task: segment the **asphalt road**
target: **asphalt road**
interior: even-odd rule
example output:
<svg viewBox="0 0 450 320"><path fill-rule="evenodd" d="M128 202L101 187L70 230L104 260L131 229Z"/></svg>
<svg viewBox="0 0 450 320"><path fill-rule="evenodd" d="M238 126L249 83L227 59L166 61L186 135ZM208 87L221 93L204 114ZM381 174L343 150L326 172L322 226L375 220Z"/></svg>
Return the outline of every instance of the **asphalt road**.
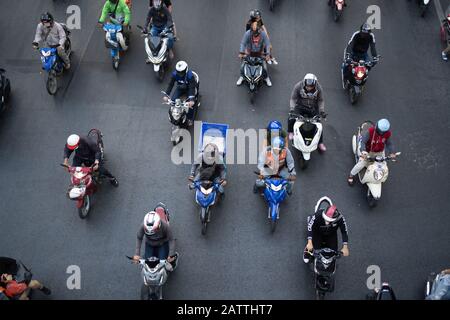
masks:
<svg viewBox="0 0 450 320"><path fill-rule="evenodd" d="M367 266L380 265L383 281L390 281L399 299L422 299L424 283L428 273L450 267L450 224L446 207L449 191L449 143L445 131L449 129L449 66L441 60L437 16L433 5L424 20L418 16L418 7L406 1L359 0L351 2L340 23L334 23L325 0L282 0L274 13L270 13L265 0L238 1L174 0L176 22L180 39L175 48L177 58L185 59L200 76L203 99L199 120L229 124L232 129L263 128L270 119L286 120L290 92L294 84L308 72L315 72L324 88L328 117L324 133L329 152L323 155L314 154L308 171L299 172L293 195L282 205L280 222L275 234L270 235L265 201L252 193L254 165L230 165L226 199L215 211L206 237L201 236L197 207L186 183L190 165L174 165L171 161L170 129L166 107L161 104L161 90L166 88L154 79L151 66L144 65L144 44L135 28L130 51L125 56L118 72L113 71L104 41L104 33L96 25L102 1L79 1L22 0L0 2L0 66L7 69L13 88L12 107L0 119L0 255L18 258L32 267L35 275L53 289L52 299L139 299L141 280L138 267L130 264L124 256L133 254L137 229L145 214L159 201L165 202L173 213L172 224L181 256L179 268L169 279L164 293L166 299L314 299L313 275L300 259L306 236L306 219L320 196L329 195L345 215L350 229L350 256L340 260L336 278L336 290L329 299L362 299L366 293ZM66 136L74 132L83 134L93 127L103 130L109 169L121 180L119 190L106 185L95 197L91 215L87 221L79 220L75 205L64 196L70 177L60 168ZM388 117L392 123L395 145L402 154L400 161L392 165L390 178L383 188L383 196L377 208L370 210L365 200L365 189L359 185L349 189L346 177L352 165L351 136L362 121ZM32 50L31 44L40 13L46 10L53 12L57 20L64 20L68 4L79 4L82 14L82 28L72 32L74 55L71 72L65 75L58 95L53 98L46 91L38 53ZM270 69L273 87L261 89L254 107L249 104L246 90L235 86L239 71L238 50L248 12L253 8L260 8L272 39L275 54L280 64ZM381 30L375 31L381 62L372 72L362 100L352 107L341 87L339 68L344 48L353 31L367 18L366 8L373 3L381 8ZM68 290L66 269L70 264L81 267L81 290ZM147 0L134 0L133 25L144 23ZM442 1L445 9L450 1Z"/></svg>

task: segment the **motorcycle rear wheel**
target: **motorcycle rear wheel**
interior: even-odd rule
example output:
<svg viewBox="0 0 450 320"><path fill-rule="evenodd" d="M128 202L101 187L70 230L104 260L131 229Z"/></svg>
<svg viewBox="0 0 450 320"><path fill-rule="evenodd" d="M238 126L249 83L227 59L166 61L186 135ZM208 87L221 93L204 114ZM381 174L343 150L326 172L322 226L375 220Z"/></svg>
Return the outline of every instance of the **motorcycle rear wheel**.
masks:
<svg viewBox="0 0 450 320"><path fill-rule="evenodd" d="M335 22L338 22L340 18L342 15L342 10L338 10L335 4L333 11L333 18Z"/></svg>
<svg viewBox="0 0 450 320"><path fill-rule="evenodd" d="M58 86L55 72L52 69L48 75L47 81L46 84L46 88L49 94L51 95L55 95L58 89Z"/></svg>
<svg viewBox="0 0 450 320"><path fill-rule="evenodd" d="M90 209L90 199L89 195L86 195L83 200L83 206L80 208L78 208L78 213L80 218L82 219L86 219L88 216Z"/></svg>
<svg viewBox="0 0 450 320"><path fill-rule="evenodd" d="M316 290L316 300L324 300L325 296L325 293L318 290Z"/></svg>
<svg viewBox="0 0 450 320"><path fill-rule="evenodd" d="M120 64L120 60L119 56L114 57L112 59L112 63L113 69L117 71L119 68Z"/></svg>
<svg viewBox="0 0 450 320"><path fill-rule="evenodd" d="M161 64L159 71L156 74L157 79L159 82L163 82L165 75L165 68L164 64L165 63Z"/></svg>
<svg viewBox="0 0 450 320"><path fill-rule="evenodd" d="M249 93L250 97L250 103L253 105L255 101L256 97L256 91L251 92Z"/></svg>

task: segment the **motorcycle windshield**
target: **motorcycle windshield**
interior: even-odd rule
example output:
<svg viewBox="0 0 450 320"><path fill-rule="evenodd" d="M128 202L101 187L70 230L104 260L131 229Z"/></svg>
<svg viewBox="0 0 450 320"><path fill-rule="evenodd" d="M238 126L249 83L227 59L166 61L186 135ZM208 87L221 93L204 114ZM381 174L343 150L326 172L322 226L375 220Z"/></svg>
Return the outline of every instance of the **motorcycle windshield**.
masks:
<svg viewBox="0 0 450 320"><path fill-rule="evenodd" d="M285 199L286 195L286 191L284 187L287 182L285 181L287 180L279 179L271 179L267 181L268 185L265 190L264 193L267 201L274 204L278 204L280 203Z"/></svg>
<svg viewBox="0 0 450 320"><path fill-rule="evenodd" d="M162 45L161 37L157 36L150 36L149 39L149 43L151 51L155 54L159 53L160 50Z"/></svg>
<svg viewBox="0 0 450 320"><path fill-rule="evenodd" d="M305 123L300 127L300 131L302 135L304 138L313 139L318 130L316 125L315 125L311 123Z"/></svg>

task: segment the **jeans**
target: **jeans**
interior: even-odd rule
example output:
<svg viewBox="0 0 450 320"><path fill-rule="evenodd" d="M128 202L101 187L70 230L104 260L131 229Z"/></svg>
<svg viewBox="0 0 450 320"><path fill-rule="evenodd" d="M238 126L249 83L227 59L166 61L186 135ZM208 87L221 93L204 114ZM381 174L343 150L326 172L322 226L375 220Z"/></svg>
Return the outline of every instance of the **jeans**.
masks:
<svg viewBox="0 0 450 320"><path fill-rule="evenodd" d="M187 96L188 94L188 89L183 89L179 87L176 87L175 91L172 96L171 99L175 101L177 99L183 96ZM195 103L194 105L191 109L190 107L187 116L188 119L193 121L194 120L195 110L197 107L197 106Z"/></svg>
<svg viewBox="0 0 450 320"><path fill-rule="evenodd" d="M151 36L159 36L159 35L166 27L167 26L162 26L160 27L153 25L150 32ZM169 33L168 36L169 41L168 42L168 48L171 49L172 49L174 41L174 38L172 33Z"/></svg>
<svg viewBox="0 0 450 320"><path fill-rule="evenodd" d="M145 244L145 248L144 259L147 259L151 257L156 257L160 259L161 260L165 260L168 258L169 254L169 243L167 242L160 246L151 246L147 241Z"/></svg>
<svg viewBox="0 0 450 320"><path fill-rule="evenodd" d="M72 162L72 166L77 167L82 166L83 164L86 166L92 166L94 162L92 161L88 161L75 157L74 157ZM99 165L99 169L98 170L100 175L112 179L115 177L103 166L105 165L101 162Z"/></svg>
<svg viewBox="0 0 450 320"><path fill-rule="evenodd" d="M55 49L57 49L57 53L60 58L64 63L66 65L70 64L70 60L69 57L66 52L64 48L60 46L59 46Z"/></svg>

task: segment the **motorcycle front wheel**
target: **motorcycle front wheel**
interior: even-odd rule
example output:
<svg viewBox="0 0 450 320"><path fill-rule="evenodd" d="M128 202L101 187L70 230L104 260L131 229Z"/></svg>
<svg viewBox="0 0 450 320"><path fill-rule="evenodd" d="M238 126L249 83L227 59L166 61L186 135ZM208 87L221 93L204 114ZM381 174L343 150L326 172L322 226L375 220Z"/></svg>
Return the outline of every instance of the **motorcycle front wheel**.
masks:
<svg viewBox="0 0 450 320"><path fill-rule="evenodd" d="M350 86L349 91L349 93L350 101L352 105L356 104L356 103L358 100L359 96L356 92L354 88L354 86Z"/></svg>
<svg viewBox="0 0 450 320"><path fill-rule="evenodd" d="M210 212L210 210L203 208L201 208L200 217L202 225L201 233L202 235L206 235L207 229L208 220Z"/></svg>
<svg viewBox="0 0 450 320"><path fill-rule="evenodd" d="M90 199L89 195L86 195L83 200L83 206L80 208L78 208L78 213L80 218L82 219L86 219L89 213L90 209Z"/></svg>
<svg viewBox="0 0 450 320"><path fill-rule="evenodd" d="M252 91L249 93L250 99L250 103L253 105L255 101L256 97L256 91Z"/></svg>
<svg viewBox="0 0 450 320"><path fill-rule="evenodd" d="M369 207L372 208L376 207L377 203L377 199L374 198L371 193L369 189L367 196L367 199Z"/></svg>
<svg viewBox="0 0 450 320"><path fill-rule="evenodd" d="M51 95L55 95L57 91L58 87L57 83L56 74L54 70L51 70L48 76L46 84L46 88L49 94Z"/></svg>
<svg viewBox="0 0 450 320"><path fill-rule="evenodd" d="M300 151L299 163L300 161L300 166L301 170L305 170L308 166L309 164L309 160L305 160L302 153Z"/></svg>
<svg viewBox="0 0 450 320"><path fill-rule="evenodd" d="M165 63L161 64L160 69L155 73L158 81L161 82L163 82L165 75L165 68L164 64Z"/></svg>
<svg viewBox="0 0 450 320"><path fill-rule="evenodd" d="M325 296L325 293L318 290L316 290L316 300L324 300Z"/></svg>
<svg viewBox="0 0 450 320"><path fill-rule="evenodd" d="M335 4L333 12L333 17L335 22L339 22L338 21L342 15L342 10L338 10Z"/></svg>

